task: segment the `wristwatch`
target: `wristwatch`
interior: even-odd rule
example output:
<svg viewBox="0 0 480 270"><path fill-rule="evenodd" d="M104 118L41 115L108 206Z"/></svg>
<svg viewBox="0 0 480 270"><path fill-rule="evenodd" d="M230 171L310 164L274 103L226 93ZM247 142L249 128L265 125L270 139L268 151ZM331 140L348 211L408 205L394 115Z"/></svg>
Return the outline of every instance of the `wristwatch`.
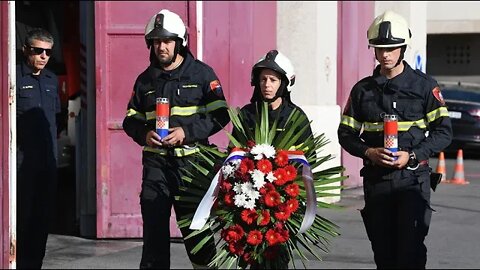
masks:
<svg viewBox="0 0 480 270"><path fill-rule="evenodd" d="M413 151L409 151L409 159L407 163L407 169L411 170L415 170L419 167L419 163L414 152Z"/></svg>

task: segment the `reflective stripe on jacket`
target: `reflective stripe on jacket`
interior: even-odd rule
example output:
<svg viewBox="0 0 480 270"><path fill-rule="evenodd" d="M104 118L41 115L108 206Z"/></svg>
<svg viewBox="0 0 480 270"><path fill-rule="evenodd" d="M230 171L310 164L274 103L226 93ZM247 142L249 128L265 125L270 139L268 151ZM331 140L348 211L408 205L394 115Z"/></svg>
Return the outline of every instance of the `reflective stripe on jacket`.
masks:
<svg viewBox="0 0 480 270"><path fill-rule="evenodd" d="M406 151L413 150L416 154L418 160L426 160L434 153L438 153L450 144L452 136L451 122L437 83L434 79L418 70L414 70L403 60L405 67L402 73L391 79L380 74L380 65L376 68L372 76L367 77L355 84L351 91L349 99L345 107L338 130L339 142L346 151L355 156L365 158L364 153L368 147L383 147L384 143L383 130L383 115L388 114L398 114L398 147Z"/></svg>

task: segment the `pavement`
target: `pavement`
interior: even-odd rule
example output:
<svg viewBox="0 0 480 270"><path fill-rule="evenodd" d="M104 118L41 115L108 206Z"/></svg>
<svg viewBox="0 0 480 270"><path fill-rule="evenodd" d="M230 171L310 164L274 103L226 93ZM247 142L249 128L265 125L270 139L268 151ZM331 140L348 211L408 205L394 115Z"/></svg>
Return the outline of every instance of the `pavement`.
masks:
<svg viewBox="0 0 480 270"><path fill-rule="evenodd" d="M432 193L431 205L434 210L429 233L426 239L428 254L427 269L480 269L478 245L480 241L480 231L477 226L480 222L480 175L476 174L472 175L466 174L465 178L469 181L469 185L458 185L442 183L438 186L437 191ZM51 234L48 239L46 256L44 260L43 269L138 269L141 256L142 244L141 239L125 239L95 240L57 234ZM336 204L344 206L340 209L319 209L321 215L329 219L339 226L341 235L332 239L329 253L320 253L322 261L312 259L306 265L308 269L375 269L371 247L364 228L359 211L364 205L362 188L342 189L341 200ZM177 239L172 239L171 248L171 269L192 269L182 242ZM297 268L303 268L300 259L296 260Z"/></svg>

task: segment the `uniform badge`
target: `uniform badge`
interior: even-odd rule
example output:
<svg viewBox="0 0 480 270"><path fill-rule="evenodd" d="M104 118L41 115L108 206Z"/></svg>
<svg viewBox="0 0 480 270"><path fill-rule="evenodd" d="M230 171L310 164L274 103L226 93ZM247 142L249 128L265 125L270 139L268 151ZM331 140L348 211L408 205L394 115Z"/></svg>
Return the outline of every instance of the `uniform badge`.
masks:
<svg viewBox="0 0 480 270"><path fill-rule="evenodd" d="M434 96L442 105L443 107L445 104L445 102L441 93L441 91L439 87L438 86L436 87L432 90L432 92Z"/></svg>
<svg viewBox="0 0 480 270"><path fill-rule="evenodd" d="M217 96L222 97L223 97L223 93L222 88L219 81L217 80L215 80L210 82L210 88Z"/></svg>

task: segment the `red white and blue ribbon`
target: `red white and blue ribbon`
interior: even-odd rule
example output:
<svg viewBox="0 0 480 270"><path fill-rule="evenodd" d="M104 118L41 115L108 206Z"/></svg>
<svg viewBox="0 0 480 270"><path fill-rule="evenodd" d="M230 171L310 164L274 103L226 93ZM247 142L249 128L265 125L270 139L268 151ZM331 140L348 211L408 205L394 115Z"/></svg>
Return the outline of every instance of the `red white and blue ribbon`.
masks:
<svg viewBox="0 0 480 270"><path fill-rule="evenodd" d="M306 210L301 226L298 233L303 233L307 231L309 227L313 224L316 214L317 205L315 192L313 182L313 177L310 165L301 151L287 151L289 160L300 162L302 165L302 177L307 195ZM202 229L208 220L212 206L217 198L219 186L223 176L221 168L213 179L209 188L197 208L189 228L193 230L198 230ZM242 150L233 150L225 160L223 164L224 165L236 159L243 159L247 153Z"/></svg>

